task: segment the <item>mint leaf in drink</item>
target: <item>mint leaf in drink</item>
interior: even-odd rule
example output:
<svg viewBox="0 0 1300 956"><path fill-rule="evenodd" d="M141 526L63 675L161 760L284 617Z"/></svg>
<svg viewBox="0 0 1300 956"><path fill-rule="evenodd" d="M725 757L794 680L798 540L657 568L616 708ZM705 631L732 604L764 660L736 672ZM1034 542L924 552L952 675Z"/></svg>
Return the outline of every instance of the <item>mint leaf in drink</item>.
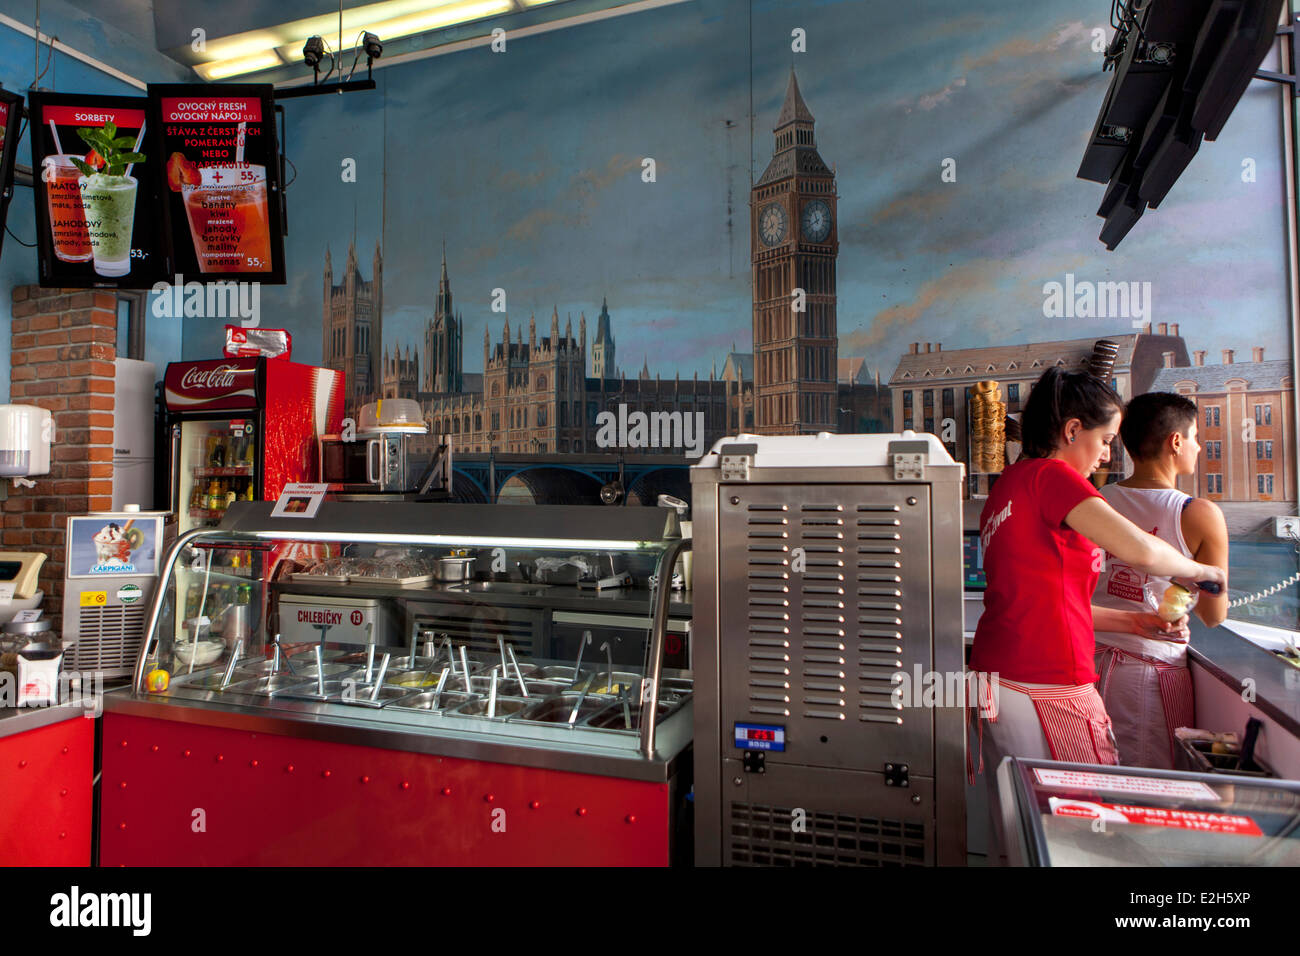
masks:
<svg viewBox="0 0 1300 956"><path fill-rule="evenodd" d="M84 176L88 177L95 174L97 171L82 160L75 157L70 157L71 161Z"/></svg>
<svg viewBox="0 0 1300 956"><path fill-rule="evenodd" d="M105 171L110 175L119 176L124 174L128 165L146 162L146 155L132 151L136 140L129 136L117 137L117 127L111 122L107 122L103 128L78 128L77 132L82 141L93 150L94 155L87 158L93 160L96 156L105 163ZM89 164L73 159L74 164L87 176L92 175L95 171Z"/></svg>

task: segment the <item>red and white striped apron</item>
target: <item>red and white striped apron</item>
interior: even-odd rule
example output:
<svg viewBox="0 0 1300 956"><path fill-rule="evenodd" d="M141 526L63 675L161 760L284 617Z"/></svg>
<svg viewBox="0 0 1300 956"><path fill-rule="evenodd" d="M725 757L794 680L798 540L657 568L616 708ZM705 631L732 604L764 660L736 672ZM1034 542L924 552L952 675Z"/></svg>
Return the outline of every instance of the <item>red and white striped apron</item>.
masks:
<svg viewBox="0 0 1300 956"><path fill-rule="evenodd" d="M1110 645L1099 645L1097 659L1098 689L1109 710L1111 700L1115 698L1116 713L1121 715L1119 738L1121 745L1121 757L1131 765L1170 769L1174 767L1176 756L1175 728L1194 726L1195 714L1193 683L1187 662L1171 663L1128 652ZM1127 711L1133 707L1142 707L1143 701L1121 700L1113 693L1112 680L1119 668L1140 668L1126 683L1133 685L1126 697L1138 696L1143 697L1157 696L1164 718L1164 735L1168 749L1168 763L1156 758L1141 735L1144 730L1150 731L1150 725Z"/></svg>
<svg viewBox="0 0 1300 956"><path fill-rule="evenodd" d="M989 675L981 673L977 676L977 720L985 719L996 725L1000 709L999 696L992 688L1004 688L1024 695L1031 701L1051 759L1068 762L1115 765L1119 761L1109 716L1094 684L1033 687L1000 678L995 682L990 682ZM979 771L983 772L983 721L979 725ZM973 770L968 759L968 771L973 783ZM1038 754L1009 754L1003 755L1034 756Z"/></svg>

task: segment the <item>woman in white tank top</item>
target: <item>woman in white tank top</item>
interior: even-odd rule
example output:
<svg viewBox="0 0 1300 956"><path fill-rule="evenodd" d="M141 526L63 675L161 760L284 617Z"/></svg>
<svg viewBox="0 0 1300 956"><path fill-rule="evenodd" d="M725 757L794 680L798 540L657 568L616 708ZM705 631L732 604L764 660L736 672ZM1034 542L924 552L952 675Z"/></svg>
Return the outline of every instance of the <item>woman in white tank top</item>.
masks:
<svg viewBox="0 0 1300 956"><path fill-rule="evenodd" d="M1098 687L1113 723L1121 764L1172 769L1174 758L1173 729L1194 724L1194 700L1185 642L1147 638L1130 633L1097 632ZM1191 558L1181 531L1181 515L1192 497L1175 489L1129 488L1111 484L1102 489L1103 497L1122 515ZM1171 580L1152 576L1111 559L1099 578L1093 605L1129 611L1151 611L1146 595L1148 586L1161 596Z"/></svg>
<svg viewBox="0 0 1300 956"><path fill-rule="evenodd" d="M1115 511L1193 560L1224 566L1227 562L1226 526L1217 505L1192 497L1173 486L1179 477L1194 473L1199 455L1196 406L1185 397L1168 393L1148 393L1128 403L1120 435L1135 462L1134 474L1123 483L1104 486L1102 494ZM1152 630L1149 634L1096 632L1098 688L1113 723L1121 764L1172 770L1175 753L1174 729L1195 724L1193 686L1188 664L1187 624L1181 622L1174 630ZM1151 613L1171 581L1128 566L1108 555L1093 597L1094 607ZM1212 626L1222 619L1227 589L1217 599L1201 593L1198 615ZM1185 519L1199 539L1189 544L1184 535Z"/></svg>

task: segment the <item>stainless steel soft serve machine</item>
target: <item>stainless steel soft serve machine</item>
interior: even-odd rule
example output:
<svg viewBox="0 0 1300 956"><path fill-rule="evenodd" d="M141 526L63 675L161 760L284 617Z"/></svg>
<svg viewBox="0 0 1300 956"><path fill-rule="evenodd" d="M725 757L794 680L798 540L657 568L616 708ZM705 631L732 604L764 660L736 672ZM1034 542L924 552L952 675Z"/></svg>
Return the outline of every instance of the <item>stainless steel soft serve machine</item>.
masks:
<svg viewBox="0 0 1300 956"><path fill-rule="evenodd" d="M934 435L906 433L869 435L749 436L722 439L693 469L696 855L701 865L965 865L966 857L962 523L962 471Z"/></svg>

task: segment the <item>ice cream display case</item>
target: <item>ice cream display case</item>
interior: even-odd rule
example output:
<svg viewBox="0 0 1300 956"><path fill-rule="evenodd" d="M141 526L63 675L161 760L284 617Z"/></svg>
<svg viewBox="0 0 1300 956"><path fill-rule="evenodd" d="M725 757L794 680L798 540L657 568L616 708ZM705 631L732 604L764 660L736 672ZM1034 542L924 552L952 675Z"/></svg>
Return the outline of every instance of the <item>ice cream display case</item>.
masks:
<svg viewBox="0 0 1300 956"><path fill-rule="evenodd" d="M996 771L1001 837L1010 865L1047 866L1300 866L1300 782L1258 777L1077 764L1008 757Z"/></svg>
<svg viewBox="0 0 1300 956"><path fill-rule="evenodd" d="M661 508L533 507L328 500L312 519L272 516L272 503L235 502L219 526L183 533L164 559L132 685L106 699L101 861L105 865L485 864L669 864L690 848L688 806L693 683L689 659L689 594L651 588L689 547L675 511ZM251 553L255 574L232 573L226 555ZM264 823L248 826L248 806L265 807ZM203 807L207 830L193 830L193 808ZM124 798L139 787L153 796L146 802Z"/></svg>

